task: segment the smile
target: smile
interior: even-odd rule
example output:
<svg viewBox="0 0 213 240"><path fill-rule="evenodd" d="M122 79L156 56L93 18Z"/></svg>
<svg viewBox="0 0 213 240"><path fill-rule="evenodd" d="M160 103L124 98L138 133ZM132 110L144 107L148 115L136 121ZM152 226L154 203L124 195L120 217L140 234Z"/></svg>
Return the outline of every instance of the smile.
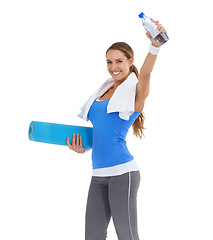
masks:
<svg viewBox="0 0 213 240"><path fill-rule="evenodd" d="M122 72L112 72L113 75L117 75L121 73Z"/></svg>

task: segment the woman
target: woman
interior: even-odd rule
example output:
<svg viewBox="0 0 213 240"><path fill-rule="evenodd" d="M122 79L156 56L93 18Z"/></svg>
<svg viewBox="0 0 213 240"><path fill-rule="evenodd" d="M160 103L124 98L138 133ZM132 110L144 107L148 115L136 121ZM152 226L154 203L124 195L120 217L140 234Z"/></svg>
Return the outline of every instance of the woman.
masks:
<svg viewBox="0 0 213 240"><path fill-rule="evenodd" d="M86 223L85 240L102 240L106 239L108 225L111 218L112 217L119 240L139 240L137 225L137 204L136 199L140 181L140 174L136 163L133 157L129 152L127 148L125 139L129 128L133 124L134 134L140 138L143 136L143 127L144 117L142 111L146 98L148 97L150 84L150 76L156 60L160 47L147 31L146 35L151 40L150 51L147 56L142 67L139 75L136 68L133 64L134 60L134 54L130 46L125 43L121 42L113 44L106 52L107 64L108 70L112 78L111 85L106 85L108 89L103 88L105 92L100 96L101 91L97 92L93 97L89 106L86 115L93 125L93 147L92 151L93 169L93 174L88 196L86 215ZM125 118L126 116L122 119L120 112L113 111L109 112L110 99L113 105L118 104L112 100L116 95L121 103L128 105L131 100L134 102L134 111ZM78 153L83 153L85 150L82 144L82 138L77 133L77 139L73 134L72 144L67 140L68 147ZM132 91L131 93L125 95L122 100L118 97L122 95L121 89ZM157 22L159 32L166 32L163 26ZM137 82L134 86L134 78L135 74L137 78ZM133 95L135 99L127 99L132 97ZM130 85L125 84L129 81Z"/></svg>

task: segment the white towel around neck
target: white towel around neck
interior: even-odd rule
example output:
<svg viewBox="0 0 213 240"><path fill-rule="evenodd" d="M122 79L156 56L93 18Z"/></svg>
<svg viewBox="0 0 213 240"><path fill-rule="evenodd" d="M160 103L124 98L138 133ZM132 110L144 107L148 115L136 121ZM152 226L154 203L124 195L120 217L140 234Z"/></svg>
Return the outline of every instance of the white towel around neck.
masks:
<svg viewBox="0 0 213 240"><path fill-rule="evenodd" d="M107 113L118 112L119 112L119 117L124 120L129 120L129 117L134 113L135 109L135 103L136 85L138 81L137 77L136 77L135 73L131 73L124 82L117 87L110 100L107 107ZM88 121L88 113L90 108L92 104L95 100L103 95L108 89L114 85L114 81L113 78L110 78L104 82L96 91L85 103L82 107L81 110L80 114L78 116L82 118L83 120Z"/></svg>

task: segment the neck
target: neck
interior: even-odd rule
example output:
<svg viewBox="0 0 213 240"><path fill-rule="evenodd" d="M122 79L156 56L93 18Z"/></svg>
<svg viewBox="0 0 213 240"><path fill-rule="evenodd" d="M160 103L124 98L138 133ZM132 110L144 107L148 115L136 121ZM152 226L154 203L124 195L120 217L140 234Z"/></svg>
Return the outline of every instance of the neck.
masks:
<svg viewBox="0 0 213 240"><path fill-rule="evenodd" d="M127 79L129 75L127 75L124 79L120 80L114 80L114 84L112 88L115 89L120 85Z"/></svg>

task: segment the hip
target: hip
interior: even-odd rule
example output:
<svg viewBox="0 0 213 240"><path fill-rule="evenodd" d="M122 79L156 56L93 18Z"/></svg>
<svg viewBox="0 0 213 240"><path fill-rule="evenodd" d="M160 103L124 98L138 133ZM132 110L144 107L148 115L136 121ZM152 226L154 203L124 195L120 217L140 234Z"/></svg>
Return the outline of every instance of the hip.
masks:
<svg viewBox="0 0 213 240"><path fill-rule="evenodd" d="M115 166L99 168L93 169L92 174L92 176L107 177L112 176L116 176L121 175L128 172L135 171L139 171L138 165L137 164L134 158L133 159L125 163L116 165Z"/></svg>

